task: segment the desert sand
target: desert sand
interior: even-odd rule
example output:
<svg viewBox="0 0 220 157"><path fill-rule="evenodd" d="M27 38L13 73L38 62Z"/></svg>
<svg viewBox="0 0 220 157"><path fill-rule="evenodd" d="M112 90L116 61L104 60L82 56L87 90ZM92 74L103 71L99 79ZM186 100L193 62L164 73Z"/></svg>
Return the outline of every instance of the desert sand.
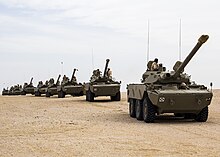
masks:
<svg viewBox="0 0 220 157"><path fill-rule="evenodd" d="M213 100L209 108L209 118L207 122L203 123L171 117L160 117L154 123L148 124L130 117L128 113L128 104L126 100L126 94L124 93L120 102L111 102L108 97L103 97L96 99L96 102L90 103L85 101L85 96L81 97L73 97L69 96L63 99L59 99L55 96L50 98L29 96L0 96L0 156L79 156L170 156L178 157L189 156L220 156L220 90L215 90Z"/></svg>

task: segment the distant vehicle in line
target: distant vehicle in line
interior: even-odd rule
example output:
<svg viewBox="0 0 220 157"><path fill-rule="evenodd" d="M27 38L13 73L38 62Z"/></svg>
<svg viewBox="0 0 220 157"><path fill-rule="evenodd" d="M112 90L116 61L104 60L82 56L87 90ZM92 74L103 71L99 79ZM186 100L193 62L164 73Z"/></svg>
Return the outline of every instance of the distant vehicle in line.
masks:
<svg viewBox="0 0 220 157"><path fill-rule="evenodd" d="M109 59L106 59L106 63L103 75L101 75L101 71L99 71L99 69L93 71L93 74L89 82L85 84L86 97L86 101L90 101L90 102L94 101L94 98L100 96L110 96L112 102L113 101L119 101L121 100L120 87L121 82L115 81L113 79L111 75L111 71L107 71L108 69Z"/></svg>
<svg viewBox="0 0 220 157"><path fill-rule="evenodd" d="M67 95L70 94L68 95L77 96L82 96L84 95L83 90L83 86L82 84L77 82L77 80L75 76L75 74L77 70L78 69L74 69L73 72L72 76L70 80L69 79L65 74L63 77L63 79L60 85L58 87L57 85L58 98L63 98Z"/></svg>

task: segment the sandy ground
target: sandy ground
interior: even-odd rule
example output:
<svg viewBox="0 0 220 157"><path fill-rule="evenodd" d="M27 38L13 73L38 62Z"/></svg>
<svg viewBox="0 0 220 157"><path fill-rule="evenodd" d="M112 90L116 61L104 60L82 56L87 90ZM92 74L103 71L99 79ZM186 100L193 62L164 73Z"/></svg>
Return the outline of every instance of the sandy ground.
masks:
<svg viewBox="0 0 220 157"><path fill-rule="evenodd" d="M189 120L185 120L168 117L159 119L154 123L148 124L129 117L128 112L128 106L125 93L123 95L122 101L118 102L109 102L107 97L102 98L95 102L91 103L86 102L84 97L79 97L75 98L70 96L64 99L59 99L55 97L50 98L29 96L0 96L0 156L92 156L173 156L178 157L187 156L220 156L220 90L215 90L213 100L210 106L210 112L208 121L204 123L200 123Z"/></svg>

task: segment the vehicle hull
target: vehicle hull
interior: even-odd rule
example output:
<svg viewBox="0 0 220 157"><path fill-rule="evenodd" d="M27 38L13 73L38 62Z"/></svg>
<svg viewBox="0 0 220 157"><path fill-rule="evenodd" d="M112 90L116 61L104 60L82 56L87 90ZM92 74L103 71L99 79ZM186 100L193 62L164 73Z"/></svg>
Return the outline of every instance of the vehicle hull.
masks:
<svg viewBox="0 0 220 157"><path fill-rule="evenodd" d="M162 113L193 113L197 114L204 108L209 105L210 105L213 94L209 91L206 89L202 89L198 88L194 89L182 89L158 90L160 89L154 90L147 90L147 86L143 84L129 84L127 90L128 101L130 100L128 99L144 100L147 96L155 107L156 107L157 113L161 114Z"/></svg>

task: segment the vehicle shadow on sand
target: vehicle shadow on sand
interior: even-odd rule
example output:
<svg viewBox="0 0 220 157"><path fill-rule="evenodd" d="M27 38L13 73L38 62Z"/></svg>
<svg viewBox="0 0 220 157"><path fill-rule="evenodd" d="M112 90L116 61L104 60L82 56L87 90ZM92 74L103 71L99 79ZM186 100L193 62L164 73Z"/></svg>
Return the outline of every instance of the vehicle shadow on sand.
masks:
<svg viewBox="0 0 220 157"><path fill-rule="evenodd" d="M113 113L115 114L107 117L111 117L111 118L107 119L113 122L130 123L140 123L140 122L144 124L184 124L182 123L187 124L193 124L197 123L200 124L197 122L193 119L185 119L182 117L177 117L170 115L166 115L156 116L156 118L154 122L152 123L146 123L142 120L138 120L135 118L130 117L128 113Z"/></svg>
<svg viewBox="0 0 220 157"><path fill-rule="evenodd" d="M91 103L106 103L113 102L113 101L106 99L97 99L99 100L95 100L92 102L88 102ZM89 101L83 100L78 100L76 101L83 102L87 102Z"/></svg>

